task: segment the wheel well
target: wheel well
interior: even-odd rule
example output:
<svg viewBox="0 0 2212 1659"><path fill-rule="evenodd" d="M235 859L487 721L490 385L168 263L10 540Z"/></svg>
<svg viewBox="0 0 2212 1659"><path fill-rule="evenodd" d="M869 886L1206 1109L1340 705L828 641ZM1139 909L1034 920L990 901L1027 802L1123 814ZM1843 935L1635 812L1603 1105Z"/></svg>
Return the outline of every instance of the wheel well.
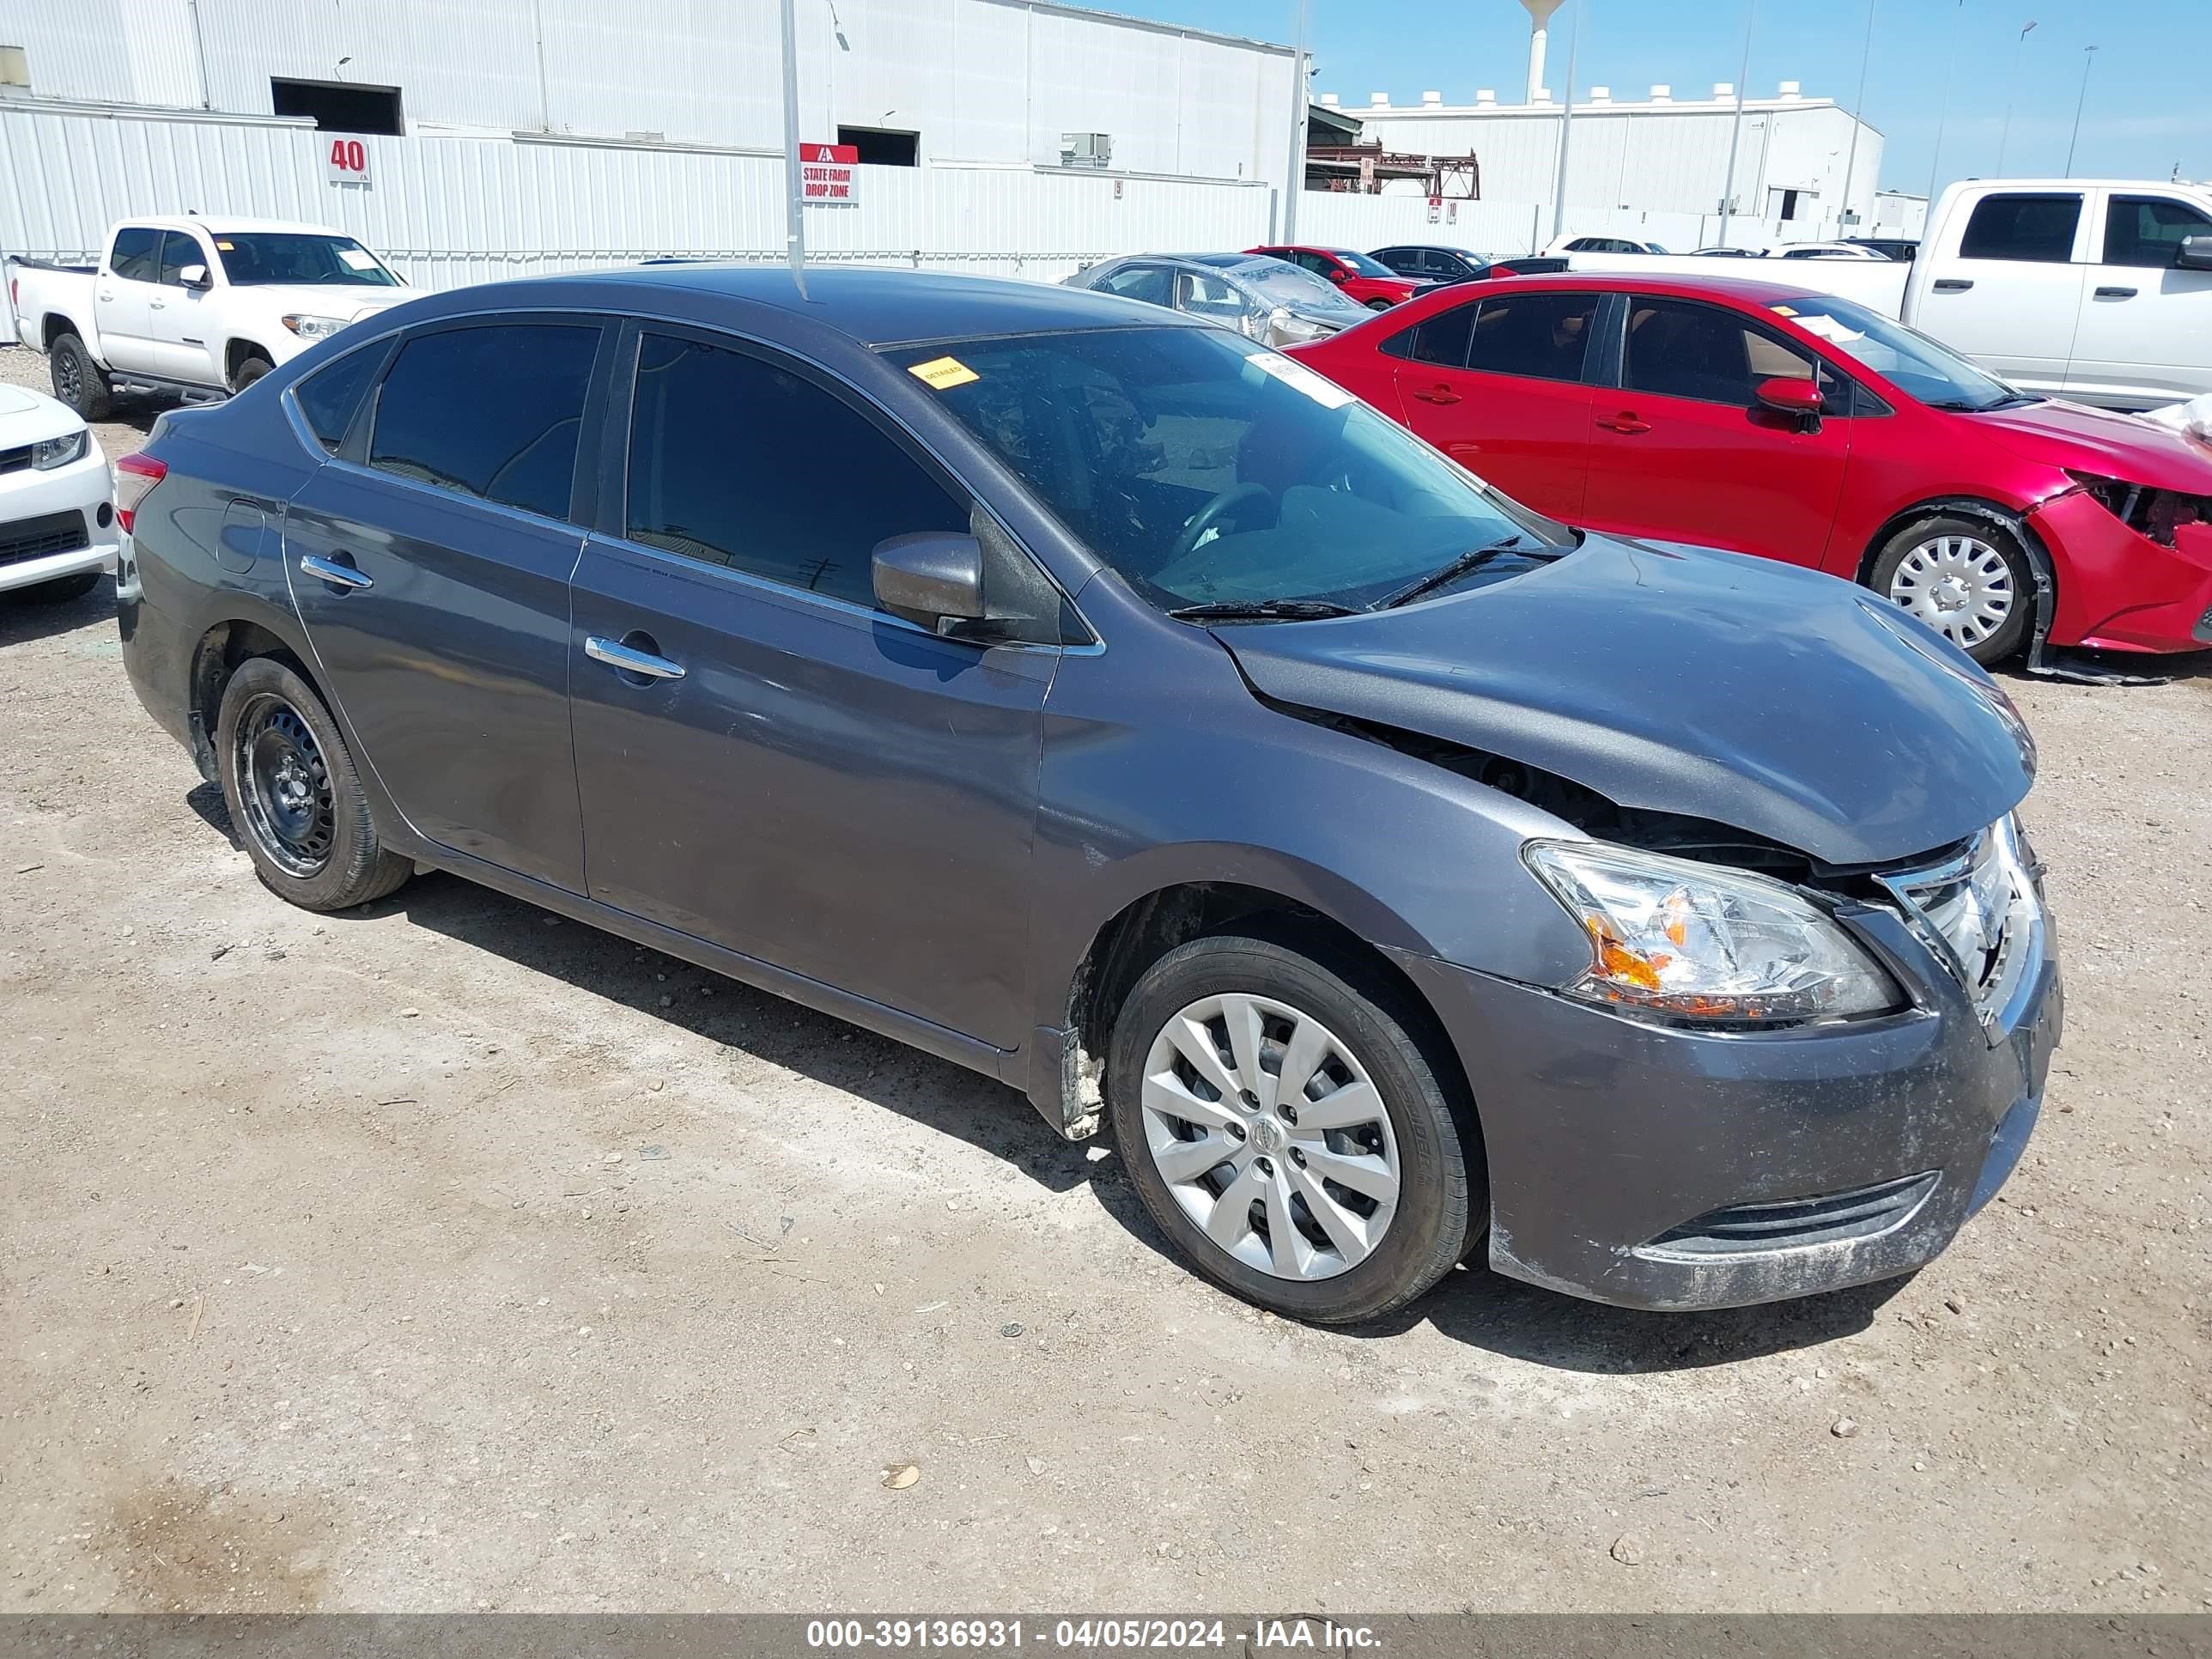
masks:
<svg viewBox="0 0 2212 1659"><path fill-rule="evenodd" d="M324 695L312 672L281 635L255 623L240 620L217 623L204 635L196 647L191 672L191 725L194 754L204 776L213 781L218 776L213 742L224 690L241 663L264 656L280 660L307 681L319 698Z"/></svg>
<svg viewBox="0 0 2212 1659"><path fill-rule="evenodd" d="M70 319L61 313L48 313L44 319L42 331L45 349L50 352L63 337L76 335L77 331Z"/></svg>
<svg viewBox="0 0 2212 1659"><path fill-rule="evenodd" d="M1270 940L1312 957L1393 1013L1420 1045L1446 1094L1472 1110L1472 1093L1455 1048L1425 996L1395 962L1354 931L1316 909L1262 888L1229 883L1191 883L1154 891L1130 903L1098 929L1071 986L1068 1020L1085 1097L1102 1083L1113 1022L1139 977L1165 954L1191 939L1232 932Z"/></svg>
<svg viewBox="0 0 2212 1659"><path fill-rule="evenodd" d="M225 371L227 381L234 381L246 360L255 356L273 363L272 355L257 343L242 338L230 340L226 349Z"/></svg>
<svg viewBox="0 0 2212 1659"><path fill-rule="evenodd" d="M1889 542L1917 520L1954 514L1978 520L2002 530L2026 549L2033 540L2019 514L1990 501L1961 497L1939 499L1919 502L1896 514L1882 524L1863 552L1853 577L1862 586L1869 583L1875 562Z"/></svg>

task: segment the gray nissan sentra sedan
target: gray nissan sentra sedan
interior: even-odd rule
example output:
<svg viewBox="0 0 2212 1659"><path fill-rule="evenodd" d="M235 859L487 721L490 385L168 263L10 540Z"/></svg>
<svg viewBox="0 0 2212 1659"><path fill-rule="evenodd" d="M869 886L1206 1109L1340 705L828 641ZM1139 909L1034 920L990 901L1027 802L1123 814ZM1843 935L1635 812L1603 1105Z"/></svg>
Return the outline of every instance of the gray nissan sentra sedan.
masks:
<svg viewBox="0 0 2212 1659"><path fill-rule="evenodd" d="M1575 1295L1662 1310L1746 1304L1905 1273L1933 1258L2012 1170L2033 1127L2061 1013L2053 936L2015 811L2033 778L2033 744L2004 693L1933 632L1849 583L1765 561L1585 534L1520 507L1293 361L1152 306L1066 289L886 271L750 270L667 268L477 287L419 300L326 341L219 409L168 415L118 478L129 538L119 586L125 656L141 701L216 780L261 879L285 900L331 910L388 896L421 866L441 867L850 1020L1008 1082L1071 1139L1109 1125L1151 1217L1203 1275L1298 1318L1349 1322L1400 1307L1466 1258Z"/></svg>

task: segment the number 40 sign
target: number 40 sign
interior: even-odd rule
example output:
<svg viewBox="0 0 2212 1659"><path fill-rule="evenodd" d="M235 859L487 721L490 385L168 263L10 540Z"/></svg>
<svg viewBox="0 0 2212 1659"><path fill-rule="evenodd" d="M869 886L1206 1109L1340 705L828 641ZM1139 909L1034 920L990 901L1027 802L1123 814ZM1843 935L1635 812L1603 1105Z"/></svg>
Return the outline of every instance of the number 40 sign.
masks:
<svg viewBox="0 0 2212 1659"><path fill-rule="evenodd" d="M328 141L326 153L326 177L335 185L368 187L371 185L369 155L363 143L358 139L333 136Z"/></svg>

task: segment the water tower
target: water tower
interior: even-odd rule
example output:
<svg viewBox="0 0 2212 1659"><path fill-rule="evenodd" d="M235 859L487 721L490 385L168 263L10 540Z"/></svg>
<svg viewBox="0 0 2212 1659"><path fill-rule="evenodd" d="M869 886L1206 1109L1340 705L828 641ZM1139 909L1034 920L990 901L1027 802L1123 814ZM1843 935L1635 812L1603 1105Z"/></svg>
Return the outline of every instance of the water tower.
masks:
<svg viewBox="0 0 2212 1659"><path fill-rule="evenodd" d="M1565 0L1519 0L1530 15L1532 28L1526 101L1534 103L1545 88L1546 56L1549 21Z"/></svg>

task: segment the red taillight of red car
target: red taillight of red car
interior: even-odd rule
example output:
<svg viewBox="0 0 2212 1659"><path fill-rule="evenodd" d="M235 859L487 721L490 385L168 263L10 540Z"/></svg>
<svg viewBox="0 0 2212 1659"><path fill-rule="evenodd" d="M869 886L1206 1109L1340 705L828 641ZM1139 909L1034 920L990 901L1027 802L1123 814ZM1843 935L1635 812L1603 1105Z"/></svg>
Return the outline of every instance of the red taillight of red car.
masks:
<svg viewBox="0 0 2212 1659"><path fill-rule="evenodd" d="M116 517L126 534L134 532L137 510L148 494L166 477L168 468L165 463L143 453L135 452L125 455L115 463Z"/></svg>

